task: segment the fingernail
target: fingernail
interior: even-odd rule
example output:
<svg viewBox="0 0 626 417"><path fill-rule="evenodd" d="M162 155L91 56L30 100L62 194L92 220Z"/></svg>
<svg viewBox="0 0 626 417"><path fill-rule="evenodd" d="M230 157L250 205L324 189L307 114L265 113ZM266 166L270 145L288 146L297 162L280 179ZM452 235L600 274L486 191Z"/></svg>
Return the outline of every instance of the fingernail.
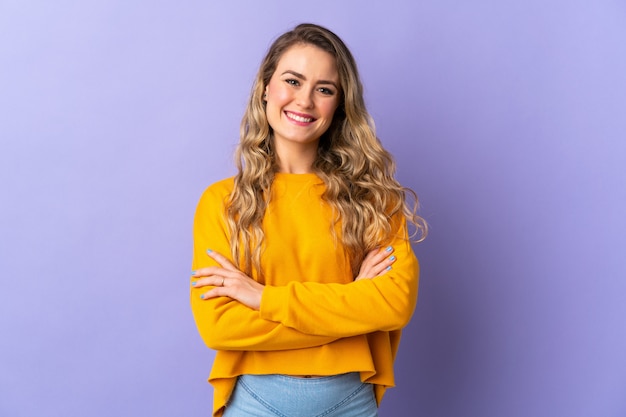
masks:
<svg viewBox="0 0 626 417"><path fill-rule="evenodd" d="M392 269L392 268L393 267L389 266L385 269L388 271Z"/></svg>
<svg viewBox="0 0 626 417"><path fill-rule="evenodd" d="M393 248L390 246L389 245L386 249L387 252L391 252Z"/></svg>
<svg viewBox="0 0 626 417"><path fill-rule="evenodd" d="M203 294L199 296L201 297L199 298L204 299L204 294Z"/></svg>
<svg viewBox="0 0 626 417"><path fill-rule="evenodd" d="M395 256L391 256L389 259L391 260L389 261L393 261L397 259L396 258Z"/></svg>
<svg viewBox="0 0 626 417"><path fill-rule="evenodd" d="M191 284L192 286L196 286L197 282L195 281L194 280Z"/></svg>
<svg viewBox="0 0 626 417"><path fill-rule="evenodd" d="M191 274L193 277L196 273L196 272L194 269L192 272L191 270Z"/></svg>
<svg viewBox="0 0 626 417"><path fill-rule="evenodd" d="M212 252L212 249L206 249L208 250L205 252L210 253Z"/></svg>

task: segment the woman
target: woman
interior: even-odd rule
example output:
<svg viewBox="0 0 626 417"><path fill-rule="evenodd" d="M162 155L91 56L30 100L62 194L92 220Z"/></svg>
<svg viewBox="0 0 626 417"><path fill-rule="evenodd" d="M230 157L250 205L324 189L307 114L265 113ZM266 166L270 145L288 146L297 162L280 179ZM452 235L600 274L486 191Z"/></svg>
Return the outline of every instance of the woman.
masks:
<svg viewBox="0 0 626 417"><path fill-rule="evenodd" d="M271 46L259 70L242 123L240 143L237 152L238 175L211 185L201 197L194 220L194 249L191 304L197 327L206 344L217 351L209 380L214 388L214 416L375 416L386 387L394 385L393 364L402 328L408 323L416 303L419 267L410 245L407 221L415 226L420 239L425 236L426 225L405 198L405 190L393 177L395 165L376 137L364 104L362 87L354 60L344 43L333 33L317 25L303 24L279 37Z"/></svg>

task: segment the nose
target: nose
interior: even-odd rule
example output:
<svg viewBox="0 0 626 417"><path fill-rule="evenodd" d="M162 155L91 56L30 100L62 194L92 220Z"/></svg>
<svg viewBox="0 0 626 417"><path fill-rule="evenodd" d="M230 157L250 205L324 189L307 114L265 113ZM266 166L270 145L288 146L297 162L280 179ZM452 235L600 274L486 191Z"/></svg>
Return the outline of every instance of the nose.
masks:
<svg viewBox="0 0 626 417"><path fill-rule="evenodd" d="M296 99L296 103L299 107L309 109L313 107L314 107L314 102L312 98L313 92L303 88L298 93Z"/></svg>

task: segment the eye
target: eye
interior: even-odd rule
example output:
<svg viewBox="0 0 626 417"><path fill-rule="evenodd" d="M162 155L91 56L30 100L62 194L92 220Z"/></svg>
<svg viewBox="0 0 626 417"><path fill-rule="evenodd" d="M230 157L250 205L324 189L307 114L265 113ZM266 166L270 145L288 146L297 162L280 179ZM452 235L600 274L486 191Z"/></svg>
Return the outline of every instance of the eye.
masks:
<svg viewBox="0 0 626 417"><path fill-rule="evenodd" d="M295 79L286 79L285 82L293 86L299 86L299 81Z"/></svg>
<svg viewBox="0 0 626 417"><path fill-rule="evenodd" d="M334 95L334 91L328 88L324 87L320 87L319 89L318 87L318 91L325 95Z"/></svg>

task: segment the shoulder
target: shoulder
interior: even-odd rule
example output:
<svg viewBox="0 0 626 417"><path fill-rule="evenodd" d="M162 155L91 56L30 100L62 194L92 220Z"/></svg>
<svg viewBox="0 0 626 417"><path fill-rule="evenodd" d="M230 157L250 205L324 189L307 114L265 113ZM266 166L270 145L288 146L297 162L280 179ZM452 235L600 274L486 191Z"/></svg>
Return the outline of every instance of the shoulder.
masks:
<svg viewBox="0 0 626 417"><path fill-rule="evenodd" d="M234 186L234 177L230 177L217 181L210 185L205 189L204 193L218 193L216 194L230 193Z"/></svg>
<svg viewBox="0 0 626 417"><path fill-rule="evenodd" d="M207 187L202 194L199 202L199 206L221 206L225 201L232 191L234 187L234 177L229 177L216 182Z"/></svg>

